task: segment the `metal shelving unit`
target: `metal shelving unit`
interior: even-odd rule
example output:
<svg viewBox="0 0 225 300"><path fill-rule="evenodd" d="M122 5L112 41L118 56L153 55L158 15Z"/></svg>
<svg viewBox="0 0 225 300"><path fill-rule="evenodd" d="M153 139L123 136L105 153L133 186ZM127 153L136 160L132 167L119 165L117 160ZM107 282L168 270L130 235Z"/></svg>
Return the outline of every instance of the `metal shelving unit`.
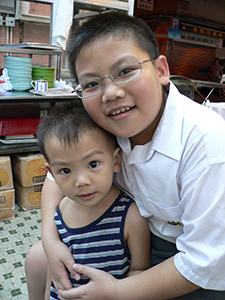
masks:
<svg viewBox="0 0 225 300"><path fill-rule="evenodd" d="M56 79L59 80L60 78L61 63L62 49L58 47L58 49L56 46L43 44L43 47L41 44L37 44L32 46L32 44L28 44L24 43L25 44L13 44L5 46L1 46L0 49L0 53L8 53L25 54L29 55L30 59L34 55L48 55L49 57L49 65L47 66L51 67L52 63L52 56L56 56L57 57L56 68Z"/></svg>
<svg viewBox="0 0 225 300"><path fill-rule="evenodd" d="M27 45L25 43L20 45L9 45L0 47L0 53L25 54L27 54L31 59L33 55L49 55L49 67L53 66L52 65L52 56L57 56L56 75L56 79L60 80L61 64L61 60L62 52L61 48L53 45L43 44L35 44ZM72 101L76 99L76 96L63 96L41 96L32 94L27 91L23 92L13 91L9 92L0 94L0 105L3 103L7 103L13 107L13 103L42 102L47 102L52 105L57 102ZM37 142L20 144L15 142L15 144L6 144L0 143L0 155L25 152L34 152L38 151Z"/></svg>
<svg viewBox="0 0 225 300"><path fill-rule="evenodd" d="M113 0L74 0L74 5L75 9L74 20L77 20L82 19L89 16L87 12L88 11L89 11L91 16L92 11L93 12L104 12L108 10L115 10L119 11L126 12L130 15L133 15L134 0L121 1ZM80 14L79 10L84 10L85 12Z"/></svg>

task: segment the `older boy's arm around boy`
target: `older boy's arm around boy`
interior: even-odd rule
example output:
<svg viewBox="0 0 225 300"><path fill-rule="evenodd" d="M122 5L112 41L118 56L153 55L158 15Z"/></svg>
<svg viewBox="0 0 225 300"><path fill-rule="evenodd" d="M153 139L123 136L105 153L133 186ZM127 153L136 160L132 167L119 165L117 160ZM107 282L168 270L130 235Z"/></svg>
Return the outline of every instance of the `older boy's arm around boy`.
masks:
<svg viewBox="0 0 225 300"><path fill-rule="evenodd" d="M48 260L54 284L57 288L61 288L66 289L72 288L71 282L70 282L67 269L69 270L69 272L75 276L75 272L72 267L74 260L67 246L61 242L57 229L55 225L54 218L55 212L57 207L64 196L58 186L56 186L55 192L50 194L49 190L52 191L51 186L56 183L46 178L47 184L44 184L42 192L42 196L43 195L47 194L50 201L41 201L42 223L42 238L44 250ZM65 267L63 260L67 261L67 265ZM57 270L61 270L58 272L52 272L52 270ZM55 260L56 257L59 257L59 259ZM62 256L64 253L64 259ZM60 277L57 276L59 273ZM53 269L51 269L52 265Z"/></svg>
<svg viewBox="0 0 225 300"><path fill-rule="evenodd" d="M173 256L165 261L139 274L118 281L109 274L83 265L74 265L74 269L78 272L87 276L91 279L89 283L76 289L64 290L58 290L63 299L67 299L98 300L150 300L171 299L192 292L199 288L199 287L190 282L181 275L176 268L173 261ZM186 299L191 300L191 297Z"/></svg>
<svg viewBox="0 0 225 300"><path fill-rule="evenodd" d="M68 275L68 271L75 276L76 272L72 268L72 266L75 262L68 248L60 240L54 221L54 215L57 207L63 198L63 194L55 182L46 178L42 191L42 198L41 202L42 212L42 241L37 242L36 247L31 247L27 254L25 265L26 277L29 299L32 300L49 299L49 297L45 298L45 293L49 294L49 290L46 286L47 276L47 265L48 261L52 271L51 275L55 285L57 288L66 289L72 288L72 285ZM48 198L48 202L44 200ZM53 184L54 188L51 188ZM56 262L56 258L59 257ZM38 258L42 257L42 259Z"/></svg>

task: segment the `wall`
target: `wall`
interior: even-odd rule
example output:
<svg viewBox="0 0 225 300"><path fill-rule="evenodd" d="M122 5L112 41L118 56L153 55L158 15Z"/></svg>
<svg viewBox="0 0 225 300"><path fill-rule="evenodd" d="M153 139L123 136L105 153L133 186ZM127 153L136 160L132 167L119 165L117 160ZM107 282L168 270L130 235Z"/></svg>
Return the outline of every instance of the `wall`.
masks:
<svg viewBox="0 0 225 300"><path fill-rule="evenodd" d="M168 0L135 0L134 15L137 16L160 16L164 15L171 16L184 16L197 19L216 23L217 24L225 25L225 0L174 0L166 1ZM146 9L140 9L139 6L146 3ZM147 9L147 6L152 8Z"/></svg>
<svg viewBox="0 0 225 300"><path fill-rule="evenodd" d="M201 19L203 20L212 21L218 24L221 23L221 24L225 24L225 1L223 0L197 0L199 1L193 0L179 0L178 3L178 8L177 13L180 15L192 17Z"/></svg>
<svg viewBox="0 0 225 300"><path fill-rule="evenodd" d="M15 44L22 42L49 43L49 24L36 23L32 22L25 22L22 20L18 21L15 21L15 27L9 28L8 31L12 30L12 43ZM30 3L30 8L28 13L32 15L37 15L50 16L50 5L46 5L38 3ZM48 65L48 56L33 56L33 63L36 65ZM3 26L0 26L0 44L6 44L7 26L6 28L4 23ZM0 68L4 68L4 60L5 54L0 53ZM4 20L7 15L2 13ZM19 57L24 55L18 54ZM13 17L12 14L8 16ZM16 53L12 55L17 56ZM25 57L29 57L26 54Z"/></svg>
<svg viewBox="0 0 225 300"><path fill-rule="evenodd" d="M50 16L50 5L46 5L39 3L32 3L31 1L30 6L30 8L29 13L31 14L45 16Z"/></svg>
<svg viewBox="0 0 225 300"><path fill-rule="evenodd" d="M136 0L135 2L134 11L134 15L140 17L140 16L157 15L172 15L176 14L178 4L178 0L172 0L168 1L164 0ZM153 10L142 9L138 8L140 7L139 4L141 5L145 3L151 3Z"/></svg>
<svg viewBox="0 0 225 300"><path fill-rule="evenodd" d="M211 61L217 56L221 58L225 56L225 47L221 45L225 43L225 37L222 41L222 37L225 36L225 0L173 0L169 1L163 0L135 0L135 15L145 20L156 34L156 36L160 49L160 53L166 55L170 68L172 74L178 74L183 76L190 77L199 69ZM181 22L180 30L184 31L179 39L166 39L168 29L171 28L173 17L179 18ZM194 37L195 33L198 40L191 41L184 38L184 33L188 33L190 37ZM189 33L188 25L190 24L195 31ZM161 31L161 36L164 35L164 41L160 41L160 29ZM199 32L199 28L203 28L207 29ZM205 38L206 42L199 38L201 37ZM208 40L210 36L212 40ZM156 32L157 28L159 32Z"/></svg>

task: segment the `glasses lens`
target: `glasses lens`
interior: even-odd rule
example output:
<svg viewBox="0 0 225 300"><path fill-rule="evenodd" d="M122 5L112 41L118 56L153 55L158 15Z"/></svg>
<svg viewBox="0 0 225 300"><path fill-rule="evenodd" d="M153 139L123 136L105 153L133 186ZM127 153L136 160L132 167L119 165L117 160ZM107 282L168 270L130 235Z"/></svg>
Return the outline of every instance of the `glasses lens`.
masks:
<svg viewBox="0 0 225 300"><path fill-rule="evenodd" d="M81 98L87 98L97 94L101 92L102 88L102 83L100 78L90 78L80 83L77 90L78 96Z"/></svg>
<svg viewBox="0 0 225 300"><path fill-rule="evenodd" d="M123 64L116 68L111 74L114 81L119 84L125 83L130 81L137 77L141 72L141 68L138 62L139 61L132 61Z"/></svg>

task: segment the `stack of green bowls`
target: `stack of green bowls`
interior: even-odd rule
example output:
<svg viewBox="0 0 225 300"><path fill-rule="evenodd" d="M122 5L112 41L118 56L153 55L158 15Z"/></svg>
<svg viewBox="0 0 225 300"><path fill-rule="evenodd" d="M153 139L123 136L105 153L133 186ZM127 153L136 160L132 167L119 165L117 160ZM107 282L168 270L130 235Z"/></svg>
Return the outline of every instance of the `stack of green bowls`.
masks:
<svg viewBox="0 0 225 300"><path fill-rule="evenodd" d="M52 88L54 87L55 73L55 68L47 67L33 67L32 70L32 79L34 80L38 80L42 78L45 80L48 80L48 88Z"/></svg>

